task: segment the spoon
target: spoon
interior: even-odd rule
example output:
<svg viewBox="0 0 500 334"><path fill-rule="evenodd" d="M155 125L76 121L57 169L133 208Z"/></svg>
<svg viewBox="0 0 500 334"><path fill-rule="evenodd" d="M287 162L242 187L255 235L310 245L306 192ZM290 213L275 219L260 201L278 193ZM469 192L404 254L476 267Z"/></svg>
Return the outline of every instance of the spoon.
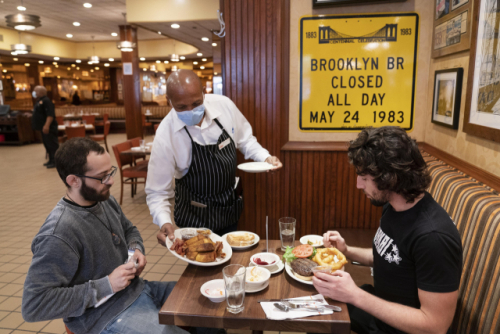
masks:
<svg viewBox="0 0 500 334"><path fill-rule="evenodd" d="M273 305L277 308L282 311L287 312L295 310L301 311L299 310L304 310L321 313L324 310L322 309L317 309L307 308L297 309L291 308L285 305L278 303L274 303Z"/></svg>

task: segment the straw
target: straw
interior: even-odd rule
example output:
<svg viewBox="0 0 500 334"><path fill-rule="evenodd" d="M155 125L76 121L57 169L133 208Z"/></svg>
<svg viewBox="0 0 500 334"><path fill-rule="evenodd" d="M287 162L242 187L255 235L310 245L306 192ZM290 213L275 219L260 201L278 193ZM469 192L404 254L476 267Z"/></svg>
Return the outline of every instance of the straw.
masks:
<svg viewBox="0 0 500 334"><path fill-rule="evenodd" d="M266 216L266 251L269 252L268 243L268 216Z"/></svg>

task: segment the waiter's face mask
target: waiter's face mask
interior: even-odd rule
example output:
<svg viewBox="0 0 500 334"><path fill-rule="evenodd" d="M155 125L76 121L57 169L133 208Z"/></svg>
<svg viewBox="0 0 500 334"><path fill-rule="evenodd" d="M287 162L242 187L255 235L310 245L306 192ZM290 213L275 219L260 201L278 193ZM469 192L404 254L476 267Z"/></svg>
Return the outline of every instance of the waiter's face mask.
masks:
<svg viewBox="0 0 500 334"><path fill-rule="evenodd" d="M204 104L202 104L198 106L191 110L182 111L178 111L174 110L181 121L183 121L186 125L191 126L198 125L196 124L200 123L203 118L205 110Z"/></svg>

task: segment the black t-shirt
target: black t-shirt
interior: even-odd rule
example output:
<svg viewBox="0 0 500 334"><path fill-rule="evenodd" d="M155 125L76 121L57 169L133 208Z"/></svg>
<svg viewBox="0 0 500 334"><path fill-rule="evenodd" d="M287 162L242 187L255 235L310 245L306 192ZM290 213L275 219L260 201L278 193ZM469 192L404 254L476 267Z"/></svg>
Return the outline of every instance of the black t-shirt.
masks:
<svg viewBox="0 0 500 334"><path fill-rule="evenodd" d="M373 266L374 284L377 296L385 300L420 309L420 303L418 297L418 289L430 292L444 293L456 291L459 287L462 268L462 248L460 235L453 221L444 209L426 192L423 198L411 209L401 212L396 212L389 203L384 206L379 228L373 242L373 250L374 262ZM404 333L380 321L376 320L377 326L386 333Z"/></svg>
<svg viewBox="0 0 500 334"><path fill-rule="evenodd" d="M32 126L34 130L42 130L48 116L53 117L53 121L50 125L50 130L54 131L55 129L57 132L57 122L55 116L55 112L54 105L50 99L46 95L34 103L35 104L32 119Z"/></svg>

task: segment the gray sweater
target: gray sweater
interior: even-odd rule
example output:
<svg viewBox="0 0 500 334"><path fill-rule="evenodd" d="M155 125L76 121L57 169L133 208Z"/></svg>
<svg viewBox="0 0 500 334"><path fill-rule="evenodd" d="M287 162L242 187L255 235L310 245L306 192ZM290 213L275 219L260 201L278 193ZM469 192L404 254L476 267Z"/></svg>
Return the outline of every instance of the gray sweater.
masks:
<svg viewBox="0 0 500 334"><path fill-rule="evenodd" d="M76 333L100 333L111 320L134 302L142 292L145 282L140 278L136 277L127 288L117 293L106 302L97 308L93 306L102 298L113 292L107 275L127 260L128 245L136 241L144 249L140 233L125 216L116 200L111 196L107 201L99 203L91 208L85 208L70 204L61 199L51 213L32 242L33 259L25 281L22 304L22 314L25 321L34 322L62 318L70 330ZM96 215L121 238L121 242L117 246L113 244L110 232L90 211Z"/></svg>

